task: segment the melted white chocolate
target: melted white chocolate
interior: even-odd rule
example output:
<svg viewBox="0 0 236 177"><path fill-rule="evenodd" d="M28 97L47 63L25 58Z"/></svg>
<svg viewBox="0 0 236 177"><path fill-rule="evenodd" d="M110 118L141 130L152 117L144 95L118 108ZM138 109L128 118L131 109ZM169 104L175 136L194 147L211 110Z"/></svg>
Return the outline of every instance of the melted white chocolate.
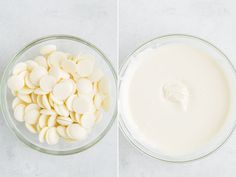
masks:
<svg viewBox="0 0 236 177"><path fill-rule="evenodd" d="M189 91L186 86L182 83L178 82L175 82L171 83L167 83L163 85L162 90L164 98L174 103L180 104L181 108L182 107L186 112L189 100Z"/></svg>
<svg viewBox="0 0 236 177"><path fill-rule="evenodd" d="M131 63L127 69L125 75L122 79L121 92L121 108L128 126L134 137L147 146L156 149L166 155L185 155L194 152L212 140L223 126L227 117L230 105L230 95L229 84L224 71L212 56L205 52L190 45L178 44L166 44L155 49L146 49L133 58Z"/></svg>

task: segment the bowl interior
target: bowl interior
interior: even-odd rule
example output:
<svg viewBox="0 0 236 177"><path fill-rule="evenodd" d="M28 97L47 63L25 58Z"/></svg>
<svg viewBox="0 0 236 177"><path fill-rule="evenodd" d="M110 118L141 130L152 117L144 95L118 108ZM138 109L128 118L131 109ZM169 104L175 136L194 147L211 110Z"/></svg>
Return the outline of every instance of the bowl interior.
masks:
<svg viewBox="0 0 236 177"><path fill-rule="evenodd" d="M115 72L112 66L109 61L104 55L101 51L91 44L81 39L75 37L67 36L50 36L35 41L28 45L17 54L10 62L6 68L2 79L1 90L1 105L4 116L7 122L10 127L18 137L25 143L33 148L41 151L46 153L57 154L70 154L78 152L86 149L94 144L98 141L104 136L111 126L116 116L116 77ZM10 91L7 87L7 81L12 72L12 70L15 64L21 61L25 61L34 58L39 55L39 48L48 44L53 44L57 46L57 50L73 54L73 55L86 54L94 56L98 65L104 72L109 81L110 87L111 104L108 112L103 112L103 116L101 120L97 122L88 136L86 140L70 143L60 140L58 144L54 145L49 145L46 143L40 143L38 139L38 134L33 134L28 131L25 126L24 123L16 121L14 117L12 108L11 106L13 98L14 98Z"/></svg>
<svg viewBox="0 0 236 177"><path fill-rule="evenodd" d="M155 158L167 161L175 162L179 162L188 161L200 158L212 152L222 145L232 132L234 127L236 123L236 112L234 108L236 105L236 78L235 71L232 65L225 55L217 48L208 42L203 40L196 37L184 35L169 35L152 40L143 45L132 53L128 58L126 62L122 67L120 74L119 87L119 99L120 117L119 121L121 129L124 134L132 144L140 150L149 155ZM125 104L123 101L122 96L125 91L125 86L123 89L122 81L125 77L126 72L128 72L129 68L134 62L135 56L144 50L148 48L157 48L163 45L169 44L174 43L191 45L202 50L206 52L213 57L222 69L227 77L230 88L231 95L230 104L231 107L227 118L224 124L221 129L215 137L203 147L197 151L183 156L169 156L165 154L142 143L142 142L132 129L133 129L131 124L125 112Z"/></svg>

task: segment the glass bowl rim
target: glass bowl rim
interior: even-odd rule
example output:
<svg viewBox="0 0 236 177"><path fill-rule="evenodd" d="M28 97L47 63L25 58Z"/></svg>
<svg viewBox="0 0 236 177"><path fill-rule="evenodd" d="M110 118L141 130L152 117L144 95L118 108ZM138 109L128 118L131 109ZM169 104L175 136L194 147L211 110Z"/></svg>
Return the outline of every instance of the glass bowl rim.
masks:
<svg viewBox="0 0 236 177"><path fill-rule="evenodd" d="M119 127L121 131L124 136L132 146L142 153L149 156L150 157L159 160L172 163L184 163L199 160L204 158L216 151L228 140L235 129L236 125L236 122L234 122L233 128L230 130L226 138L217 146L212 150L207 153L200 156L199 157L185 160L176 160L165 158L161 158L161 157L157 155L151 154L151 152L148 152L148 149L142 145L133 137L131 135L121 114L119 114ZM233 70L236 75L236 70L234 66L228 57L217 47L213 44L204 39L201 38L193 35L185 34L181 34L175 33L177 34L172 34L162 35L158 37L153 38L147 42L143 43L136 48L128 55L127 56L119 69L118 76L119 74L118 81L118 95L121 95L120 94L120 86L123 80L119 77L123 76L131 61L131 56L132 56L141 49L153 42L157 40L161 40L167 38L176 38L174 37L181 38L185 38L195 40L202 42L218 51L228 63ZM118 108L120 103L121 105L120 97L121 96L118 96Z"/></svg>
<svg viewBox="0 0 236 177"><path fill-rule="evenodd" d="M112 116L110 121L104 130L101 132L99 136L89 143L82 146L81 147L63 151L57 150L49 150L46 148L39 147L36 145L27 140L23 135L16 130L13 124L10 120L7 108L7 107L3 105L6 104L2 101L5 99L3 94L3 90L4 80L7 78L6 73L10 68L10 64L15 61L18 60L21 55L29 49L34 46L43 42L49 41L52 40L62 39L75 42L84 44L92 50L93 50L101 56L101 57L109 68L112 74L113 79L114 79L116 91L117 89L117 77L116 72L113 66L110 61L102 51L97 47L93 44L81 38L75 36L63 34L56 34L52 35L49 35L38 38L27 44L16 53L10 60L7 64L3 72L0 85L1 89L1 105L0 103L2 114L7 124L7 125L10 129L15 135L18 139L29 147L40 152L53 155L69 155L79 153L86 150L99 142L105 136L112 126L117 116L117 93L115 90L114 112L113 110Z"/></svg>

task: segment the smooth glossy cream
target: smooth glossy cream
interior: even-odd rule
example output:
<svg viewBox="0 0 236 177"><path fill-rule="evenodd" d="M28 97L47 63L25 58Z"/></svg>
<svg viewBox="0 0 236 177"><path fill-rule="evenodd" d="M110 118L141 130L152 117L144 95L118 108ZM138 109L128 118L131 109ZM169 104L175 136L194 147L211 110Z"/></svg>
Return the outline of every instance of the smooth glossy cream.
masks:
<svg viewBox="0 0 236 177"><path fill-rule="evenodd" d="M128 68L125 75L122 79L121 90L121 107L126 121L134 137L143 144L164 154L170 156L180 156L189 154L194 152L201 148L216 136L223 126L227 119L230 107L230 94L229 83L224 71L221 67L211 55L199 48L184 44L171 43L155 48L147 48L132 59L132 63Z"/></svg>

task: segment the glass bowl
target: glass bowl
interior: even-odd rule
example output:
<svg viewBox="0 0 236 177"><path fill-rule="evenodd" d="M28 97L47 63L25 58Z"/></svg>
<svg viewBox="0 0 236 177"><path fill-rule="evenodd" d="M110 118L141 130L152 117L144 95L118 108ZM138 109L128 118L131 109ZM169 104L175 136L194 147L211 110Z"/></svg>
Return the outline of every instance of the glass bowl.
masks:
<svg viewBox="0 0 236 177"><path fill-rule="evenodd" d="M1 107L3 115L7 123L10 128L19 139L24 143L30 147L34 149L45 153L57 155L64 155L76 153L83 151L94 145L105 136L105 135L111 127L115 119L117 114L116 97L116 74L110 62L104 54L97 47L90 43L77 37L65 35L52 35L35 40L26 46L16 54L14 58L9 62L4 71L1 82ZM38 134L33 134L28 131L25 126L24 123L16 121L14 117L13 112L11 105L14 97L12 95L10 90L7 86L7 81L12 72L14 65L19 62L28 60L33 58L39 55L39 48L48 44L52 44L56 45L58 50L70 53L74 55L77 55L82 53L86 54L90 54L95 57L96 61L101 68L104 72L108 79L110 84L110 89L111 103L110 108L108 112L104 112L102 119L97 123L95 125L85 140L72 143L67 142L60 140L58 144L54 145L49 145L46 143L40 143L38 139Z"/></svg>
<svg viewBox="0 0 236 177"><path fill-rule="evenodd" d="M130 141L132 145L146 154L157 159L172 162L184 162L198 159L203 157L211 153L220 147L228 138L232 132L236 124L236 109L234 109L236 106L236 75L235 70L233 66L227 57L216 47L210 43L204 40L197 37L186 35L178 34L174 34L156 38L142 45L138 48L131 54L127 58L126 62L124 64L121 68L119 78L119 96L118 101L119 105L119 125L121 130L126 138ZM133 62L135 56L144 50L148 48L157 48L160 46L172 43L177 43L191 45L195 47L199 48L211 55L221 67L225 73L227 77L230 84L231 99L230 100L230 110L225 122L220 131L205 145L193 153L189 153L185 155L177 156L171 156L152 148L145 145L135 133L132 129L132 126L129 122L128 116L125 112L124 104L122 95L125 91L122 84L124 80L125 76Z"/></svg>

